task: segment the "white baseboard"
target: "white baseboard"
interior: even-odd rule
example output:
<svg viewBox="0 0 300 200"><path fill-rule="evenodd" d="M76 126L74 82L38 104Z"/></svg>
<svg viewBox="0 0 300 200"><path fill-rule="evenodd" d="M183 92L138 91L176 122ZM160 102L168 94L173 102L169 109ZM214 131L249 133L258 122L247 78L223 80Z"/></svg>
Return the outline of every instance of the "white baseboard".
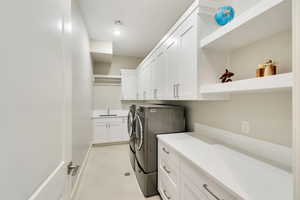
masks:
<svg viewBox="0 0 300 200"><path fill-rule="evenodd" d="M81 167L80 169L76 180L71 193L71 200L73 200L75 198L78 191L78 189L82 179L82 177L86 169L90 154L93 144L90 144L89 148L86 154Z"/></svg>
<svg viewBox="0 0 300 200"><path fill-rule="evenodd" d="M31 196L28 200L51 200L60 199L64 192L66 176L66 166L65 162L61 162L56 168L48 177L37 189Z"/></svg>
<svg viewBox="0 0 300 200"><path fill-rule="evenodd" d="M290 170L292 166L292 149L285 146L280 145L257 139L242 135L233 133L225 130L211 127L203 124L195 123L194 126L195 132L207 137L211 138L219 142L232 147L236 148L240 150L248 153L258 158L264 159L271 162L283 168Z"/></svg>

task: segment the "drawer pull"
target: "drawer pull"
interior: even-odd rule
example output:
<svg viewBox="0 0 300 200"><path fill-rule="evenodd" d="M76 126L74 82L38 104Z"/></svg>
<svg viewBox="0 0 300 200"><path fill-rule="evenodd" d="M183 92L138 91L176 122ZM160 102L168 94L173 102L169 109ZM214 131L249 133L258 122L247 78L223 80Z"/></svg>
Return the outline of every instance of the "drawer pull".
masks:
<svg viewBox="0 0 300 200"><path fill-rule="evenodd" d="M163 190L163 192L167 199L171 199L171 197L167 194L166 190Z"/></svg>
<svg viewBox="0 0 300 200"><path fill-rule="evenodd" d="M168 167L164 166L163 167L164 171L169 174L172 172L166 168Z"/></svg>
<svg viewBox="0 0 300 200"><path fill-rule="evenodd" d="M164 146L162 149L166 154L169 154L171 152L167 151L167 150Z"/></svg>
<svg viewBox="0 0 300 200"><path fill-rule="evenodd" d="M217 200L223 200L225 199L221 199L217 196L209 189L207 184L203 184L203 188L212 196Z"/></svg>

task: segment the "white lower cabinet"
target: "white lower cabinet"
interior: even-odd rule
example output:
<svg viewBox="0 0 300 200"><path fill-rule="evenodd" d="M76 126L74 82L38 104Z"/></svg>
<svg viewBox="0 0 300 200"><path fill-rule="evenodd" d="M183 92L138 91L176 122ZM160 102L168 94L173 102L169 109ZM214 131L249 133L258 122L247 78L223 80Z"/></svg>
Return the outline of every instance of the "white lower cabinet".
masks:
<svg viewBox="0 0 300 200"><path fill-rule="evenodd" d="M195 166L187 160L180 156L170 147L159 141L158 146L158 190L163 199L164 200L238 200L221 186L214 181L204 172L200 168Z"/></svg>
<svg viewBox="0 0 300 200"><path fill-rule="evenodd" d="M167 175L164 175L165 172L159 169L158 176L161 177L158 181L159 181L158 185L158 189L160 193L163 200L178 200L179 198L178 189L175 184L171 182Z"/></svg>
<svg viewBox="0 0 300 200"><path fill-rule="evenodd" d="M100 119L102 120L94 120L94 138L93 143L103 143L107 141L108 133L107 129L107 125L106 120L102 119L104 120Z"/></svg>
<svg viewBox="0 0 300 200"><path fill-rule="evenodd" d="M180 199L185 200L209 200L202 192L196 184L192 182L187 177L183 176L182 175L181 184L181 194Z"/></svg>
<svg viewBox="0 0 300 200"><path fill-rule="evenodd" d="M127 126L127 121L126 117L117 117L115 118L104 118L94 119L94 138L93 143L102 143L115 142L128 141Z"/></svg>

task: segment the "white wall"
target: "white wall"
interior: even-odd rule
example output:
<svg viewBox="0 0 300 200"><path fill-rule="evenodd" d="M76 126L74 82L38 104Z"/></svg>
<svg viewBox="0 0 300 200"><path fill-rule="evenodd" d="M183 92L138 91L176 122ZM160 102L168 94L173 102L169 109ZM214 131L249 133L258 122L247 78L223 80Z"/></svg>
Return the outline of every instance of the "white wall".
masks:
<svg viewBox="0 0 300 200"><path fill-rule="evenodd" d="M2 2L0 8L0 22L1 26L0 41L0 89L1 93L0 104L1 115L0 119L1 123L0 128L1 137L0 144L0 155L1 159L0 170L0 199L19 200L28 199L33 193L59 165L63 158L62 142L64 127L64 81L65 59L63 52L64 38L62 28L64 17L68 11L65 6L69 1L53 0L30 0L24 1L11 0Z"/></svg>
<svg viewBox="0 0 300 200"><path fill-rule="evenodd" d="M113 56L111 64L101 63L94 63L94 74L114 75L120 75L120 69L134 69L139 65L142 60L142 58L126 56Z"/></svg>
<svg viewBox="0 0 300 200"><path fill-rule="evenodd" d="M263 64L267 59L273 59L278 65L278 73L284 73L292 71L292 41L291 31L279 33L266 39L255 42L241 49L238 49L230 53L230 69L236 74L232 79L237 80L251 78L255 77L257 71L255 71L259 64Z"/></svg>
<svg viewBox="0 0 300 200"><path fill-rule="evenodd" d="M292 100L290 92L280 92L276 93L271 93L249 94L233 95L230 101L212 101L202 102L198 101L175 103L187 107L188 127L189 129L193 130L193 123L199 123L233 132L239 134L243 134L241 131L241 121L248 121L250 124L250 132L247 136L291 147L292 143Z"/></svg>
<svg viewBox="0 0 300 200"><path fill-rule="evenodd" d="M293 56L293 70L295 78L294 79L293 102L293 119L295 123L292 125L294 125L293 144L294 156L293 164L294 184L294 200L296 200L300 199L300 158L300 123L298 123L300 118L300 63L300 59L299 55L300 47L300 2L297 0L293 0Z"/></svg>
<svg viewBox="0 0 300 200"><path fill-rule="evenodd" d="M94 109L107 109L105 108L109 107L112 109L127 109L129 105L133 103L134 102L128 101L121 101L121 86L119 85L96 85L98 84L94 85ZM135 69L142 60L141 58L125 56L113 56L112 62L111 64L99 63L95 63L94 66L94 74L115 75L120 75L120 69Z"/></svg>
<svg viewBox="0 0 300 200"><path fill-rule="evenodd" d="M231 100L227 101L213 101L173 102L169 102L186 106L189 125L189 129L193 129L193 123L197 122L203 124L233 132L238 134L242 134L241 129L241 121L248 121L250 124L250 132L248 136L267 141L288 146L292 146L292 96L291 92L275 92L271 93L243 94L236 95L232 95ZM292 71L291 66L292 53L291 32L283 32L275 35L266 39L259 41L230 53L230 69L236 74L232 80L236 80L255 77L255 71L259 63L263 63L267 59L271 58L278 62L279 66L279 73L283 73Z"/></svg>
<svg viewBox="0 0 300 200"><path fill-rule="evenodd" d="M92 106L92 93L93 89L92 85L93 81L92 76L92 66L91 59L89 51L89 40L88 36L83 19L82 19L79 8L76 2L77 1L73 1L72 10L72 29L73 33L72 44L72 78L72 99L73 103L72 110L72 141L73 149L72 147L73 156L72 160L77 164L82 165L82 163L92 139L92 124L91 120Z"/></svg>

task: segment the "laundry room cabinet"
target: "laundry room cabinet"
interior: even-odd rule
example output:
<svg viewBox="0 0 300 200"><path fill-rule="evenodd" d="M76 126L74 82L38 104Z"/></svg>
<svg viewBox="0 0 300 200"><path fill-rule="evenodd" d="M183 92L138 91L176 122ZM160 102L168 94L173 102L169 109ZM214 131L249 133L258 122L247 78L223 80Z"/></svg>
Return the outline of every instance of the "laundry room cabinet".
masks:
<svg viewBox="0 0 300 200"><path fill-rule="evenodd" d="M138 83L137 76L137 72L136 70L122 69L121 72L121 86L122 96L122 100L135 100L139 97L137 97L138 89L137 85Z"/></svg>
<svg viewBox="0 0 300 200"><path fill-rule="evenodd" d="M104 117L100 118L94 119L94 138L93 143L97 144L98 143L106 143L117 142L128 141L127 126L127 118L125 117Z"/></svg>
<svg viewBox="0 0 300 200"><path fill-rule="evenodd" d="M138 87L144 89L138 89L138 96L143 96L142 100L194 100L198 99L198 81L199 77L198 68L198 23L198 15L199 9L197 5L195 4L182 16L160 43L144 60L139 66L138 69L141 73L137 75L143 78L137 78L140 80Z"/></svg>
<svg viewBox="0 0 300 200"><path fill-rule="evenodd" d="M236 200L241 199L235 197L220 185L213 181L211 177L207 173L203 172L197 167L193 165L190 161L183 157L170 146L166 144L159 139L158 146L158 190L163 200L168 200L172 199L177 200L215 200L219 199L230 200Z"/></svg>
<svg viewBox="0 0 300 200"><path fill-rule="evenodd" d="M197 12L194 12L190 17L186 19L170 37L166 42L168 47L165 50L167 60L166 65L168 75L166 76L167 80L167 99L171 100L190 99L197 99L197 82L198 76L197 53Z"/></svg>

